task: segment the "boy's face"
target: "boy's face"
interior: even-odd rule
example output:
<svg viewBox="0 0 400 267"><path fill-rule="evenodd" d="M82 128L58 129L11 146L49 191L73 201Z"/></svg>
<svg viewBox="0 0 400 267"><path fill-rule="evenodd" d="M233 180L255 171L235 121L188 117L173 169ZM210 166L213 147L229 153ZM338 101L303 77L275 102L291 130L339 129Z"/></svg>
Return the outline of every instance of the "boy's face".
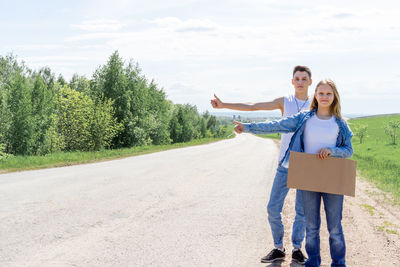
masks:
<svg viewBox="0 0 400 267"><path fill-rule="evenodd" d="M297 93L308 92L308 88L312 83L312 81L309 76L307 72L303 71L296 71L294 75L292 80L292 84L293 84Z"/></svg>

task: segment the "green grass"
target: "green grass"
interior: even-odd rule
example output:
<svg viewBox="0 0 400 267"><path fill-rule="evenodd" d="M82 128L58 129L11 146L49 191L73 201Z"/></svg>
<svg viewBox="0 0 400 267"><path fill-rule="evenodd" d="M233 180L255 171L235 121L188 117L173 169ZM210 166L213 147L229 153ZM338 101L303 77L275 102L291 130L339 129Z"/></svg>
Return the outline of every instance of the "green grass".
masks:
<svg viewBox="0 0 400 267"><path fill-rule="evenodd" d="M281 139L281 134L277 133L275 134L258 134L257 136L264 138L280 139L279 140Z"/></svg>
<svg viewBox="0 0 400 267"><path fill-rule="evenodd" d="M87 163L107 160L139 155L173 149L185 147L205 144L225 139L221 137L222 138L209 138L197 139L189 142L166 145L153 145L119 149L87 152L64 152L54 153L43 156L14 156L6 159L0 160L0 173L11 172L26 170L46 168L66 166ZM228 138L234 138L233 134Z"/></svg>
<svg viewBox="0 0 400 267"><path fill-rule="evenodd" d="M394 145L390 144L390 139L385 133L384 129L386 124L391 120L400 120L400 115L390 115L386 116L381 116L366 118L353 119L348 121L351 128L355 130L358 125L367 125L367 136L363 138L363 142L361 145L358 137L354 136L352 140L354 151L353 159L357 160L357 168L363 177L376 184L377 187L387 192L392 193L395 198L397 203L400 203L400 144Z"/></svg>
<svg viewBox="0 0 400 267"><path fill-rule="evenodd" d="M384 225L378 226L378 229L382 231L386 231L387 233L392 234L399 235L399 233L393 228L398 228L398 226L394 224L387 221L384 221L383 224Z"/></svg>
<svg viewBox="0 0 400 267"><path fill-rule="evenodd" d="M376 209L372 206L367 204L362 204L361 207L362 207L368 211L371 216L373 216L375 214L374 210Z"/></svg>

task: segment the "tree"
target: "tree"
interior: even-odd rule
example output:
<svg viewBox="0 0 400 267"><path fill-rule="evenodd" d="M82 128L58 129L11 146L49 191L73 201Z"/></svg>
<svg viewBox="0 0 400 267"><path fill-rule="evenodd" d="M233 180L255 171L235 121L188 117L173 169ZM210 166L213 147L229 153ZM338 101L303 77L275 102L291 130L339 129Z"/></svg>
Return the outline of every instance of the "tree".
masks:
<svg viewBox="0 0 400 267"><path fill-rule="evenodd" d="M172 116L172 102L167 100L165 92L161 89L158 89L157 85L152 81L148 87L148 93L150 101L148 108L148 112L153 115L154 120L154 124L149 133L150 137L152 140L153 144L168 144L172 141L170 137L169 128L169 122Z"/></svg>
<svg viewBox="0 0 400 267"><path fill-rule="evenodd" d="M210 115L207 121L207 130L208 128L211 132L211 133L215 134L216 132L217 121L215 116L211 115L211 117Z"/></svg>
<svg viewBox="0 0 400 267"><path fill-rule="evenodd" d="M67 83L63 76L60 74L59 75L57 79L57 83L58 83L62 86L67 85Z"/></svg>
<svg viewBox="0 0 400 267"><path fill-rule="evenodd" d="M26 80L22 73L16 73L9 85L10 86L8 100L8 107L11 114L10 122L8 130L6 134L7 144L7 150L13 154L33 154L33 125L31 103L31 93Z"/></svg>
<svg viewBox="0 0 400 267"><path fill-rule="evenodd" d="M179 123L177 113L175 110L174 112L170 122L170 138L171 138L173 143L176 143L183 142L182 139L182 125Z"/></svg>
<svg viewBox="0 0 400 267"><path fill-rule="evenodd" d="M368 136L367 135L367 131L368 127L367 125L359 125L354 128L354 132L355 136L357 136L359 138L360 144L362 144L364 137Z"/></svg>
<svg viewBox="0 0 400 267"><path fill-rule="evenodd" d="M389 136L391 140L391 144L396 145L397 133L397 129L399 129L400 127L400 120L398 121L396 121L392 120L394 121L389 121L389 122L385 127L385 133Z"/></svg>
<svg viewBox="0 0 400 267"><path fill-rule="evenodd" d="M210 114L208 110L206 111L202 114L202 117L206 119L207 121L210 116Z"/></svg>
<svg viewBox="0 0 400 267"><path fill-rule="evenodd" d="M0 57L0 144L2 148L3 153L6 153L7 149L7 144L9 143L7 137L7 133L10 125L11 117L11 113L9 109L8 100L11 80L12 76L15 72L20 71L20 68L17 63L15 59L12 55L9 55L5 57Z"/></svg>
<svg viewBox="0 0 400 267"><path fill-rule="evenodd" d="M106 65L102 66L96 70L93 76L91 84L91 95L95 102L102 102L106 99L111 99L113 102L113 107L115 111L115 116L118 123L122 123L123 127L122 131L115 137L112 143L114 147L128 147L132 145L134 138L134 133L132 127L134 116L132 116L130 108L130 97L128 89L128 82L124 67L124 62L116 50L110 57Z"/></svg>
<svg viewBox="0 0 400 267"><path fill-rule="evenodd" d="M207 122L205 118L203 117L201 118L200 127L201 136L202 138L206 137L207 133Z"/></svg>
<svg viewBox="0 0 400 267"><path fill-rule="evenodd" d="M114 116L113 100L107 98L104 102L100 102L94 105L94 110L93 119L91 122L91 135L93 142L93 150L98 150L104 148L109 148L111 144L112 139L120 132L122 128L122 124L117 122L117 120Z"/></svg>
<svg viewBox="0 0 400 267"><path fill-rule="evenodd" d="M119 124L114 116L113 102L109 99L105 99L105 101L95 104L93 100L88 96L80 92L73 90L66 86L60 88L58 97L59 129L63 136L63 140L65 145L65 149L70 151L75 150L96 150L109 147L112 139L122 128L121 122Z"/></svg>
<svg viewBox="0 0 400 267"><path fill-rule="evenodd" d="M223 125L225 126L219 128L218 135L220 137L225 137L228 131L227 125Z"/></svg>
<svg viewBox="0 0 400 267"><path fill-rule="evenodd" d="M196 138L200 138L202 134L201 133L201 120L196 107L189 104L182 105L180 104L175 105L175 106L170 125L170 136L174 143L183 142L187 142L192 140Z"/></svg>
<svg viewBox="0 0 400 267"><path fill-rule="evenodd" d="M90 123L93 119L93 101L87 96L66 86L62 86L59 91L57 98L57 108L59 120L59 129L63 137L65 145L65 149L68 151L80 150L87 151L94 147L93 141L91 138Z"/></svg>
<svg viewBox="0 0 400 267"><path fill-rule="evenodd" d="M54 90L55 88L55 77L54 73L52 73L50 68L49 67L45 67L41 69L40 69L39 73L43 79L44 82L49 90ZM61 75L62 81L63 79Z"/></svg>
<svg viewBox="0 0 400 267"><path fill-rule="evenodd" d="M68 85L72 89L83 93L90 96L90 80L89 80L84 76L79 76L79 75L75 73L72 77Z"/></svg>
<svg viewBox="0 0 400 267"><path fill-rule="evenodd" d="M33 150L35 154L43 155L49 153L59 151L63 148L63 143L61 134L57 131L58 119L56 115L55 85L53 82L54 78L49 79L48 75L41 71L38 73L34 72L31 76L33 83L31 97L33 128L33 139L34 141ZM49 83L45 83L45 79L52 81ZM60 84L56 83L60 86Z"/></svg>
<svg viewBox="0 0 400 267"><path fill-rule="evenodd" d="M13 91L15 91L16 80L17 76L21 80L25 68L23 64L19 64L15 56L11 54L4 57L0 56L0 144L2 144L4 153L15 153L15 145L17 145L17 140L13 141L15 137L11 131L13 127L15 129L17 117L12 113L18 109L18 99L13 95ZM24 79L24 88L18 88L22 90L26 90L26 82ZM19 96L22 94L17 92ZM11 106L11 101L14 103Z"/></svg>
<svg viewBox="0 0 400 267"><path fill-rule="evenodd" d="M171 102L167 100L165 94L153 81L149 83L145 77L140 74L141 70L138 65L131 60L126 66L116 50L110 57L107 64L97 69L93 77L91 84L91 95L95 102L103 101L107 98L113 100L113 104L117 121L123 125L122 129L112 142L113 147L127 147L150 144L167 144L171 142L169 127L172 114L172 106Z"/></svg>

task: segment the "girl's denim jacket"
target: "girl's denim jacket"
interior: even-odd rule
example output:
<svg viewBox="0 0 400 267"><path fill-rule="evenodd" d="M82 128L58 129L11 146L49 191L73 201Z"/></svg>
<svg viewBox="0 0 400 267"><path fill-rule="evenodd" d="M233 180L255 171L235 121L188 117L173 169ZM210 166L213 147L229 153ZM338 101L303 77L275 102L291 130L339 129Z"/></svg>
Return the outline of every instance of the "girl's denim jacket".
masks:
<svg viewBox="0 0 400 267"><path fill-rule="evenodd" d="M283 119L274 121L258 123L244 123L244 132L247 132L257 134L282 133L287 133L294 132L285 155L279 163L279 165L288 168L289 164L289 157L290 151L304 152L304 142L303 140L306 121L316 113L315 109L308 111L304 111ZM336 117L335 117L339 128L339 132L336 143L336 147L328 147L331 151L331 156L335 157L346 158L351 157L353 153L353 149L351 141L353 134L345 121Z"/></svg>

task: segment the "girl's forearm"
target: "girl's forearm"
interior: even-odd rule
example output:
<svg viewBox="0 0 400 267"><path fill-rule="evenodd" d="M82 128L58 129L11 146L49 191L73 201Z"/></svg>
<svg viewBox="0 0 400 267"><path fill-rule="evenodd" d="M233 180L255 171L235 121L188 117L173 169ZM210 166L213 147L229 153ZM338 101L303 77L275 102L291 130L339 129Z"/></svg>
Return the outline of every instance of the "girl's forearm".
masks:
<svg viewBox="0 0 400 267"><path fill-rule="evenodd" d="M283 120L266 122L254 123L245 123L243 124L244 128L244 132L247 132L255 134L264 134L281 133L285 133L294 132L296 128L296 124L293 122L286 119Z"/></svg>
<svg viewBox="0 0 400 267"><path fill-rule="evenodd" d="M344 146L328 148L331 150L331 156L343 158L348 158L352 156L353 154L353 147L351 141L351 137L348 138L347 137L345 141L343 145Z"/></svg>
<svg viewBox="0 0 400 267"><path fill-rule="evenodd" d="M348 146L344 146L346 147L335 147L329 148L331 151L331 156L336 157L344 158L348 158L352 156L353 154L353 148Z"/></svg>

